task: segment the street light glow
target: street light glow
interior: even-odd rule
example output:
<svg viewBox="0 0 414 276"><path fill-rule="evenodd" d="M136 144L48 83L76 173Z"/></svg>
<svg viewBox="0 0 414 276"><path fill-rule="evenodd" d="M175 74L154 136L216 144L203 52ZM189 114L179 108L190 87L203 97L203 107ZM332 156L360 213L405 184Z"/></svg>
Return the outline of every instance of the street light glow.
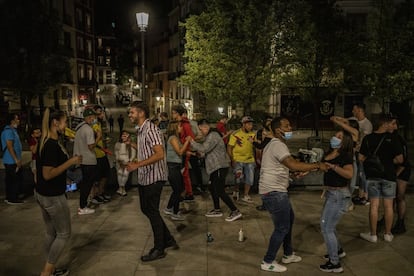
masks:
<svg viewBox="0 0 414 276"><path fill-rule="evenodd" d="M149 14L144 12L139 12L141 13L136 13L137 24L140 29L140 31L145 31L148 25Z"/></svg>

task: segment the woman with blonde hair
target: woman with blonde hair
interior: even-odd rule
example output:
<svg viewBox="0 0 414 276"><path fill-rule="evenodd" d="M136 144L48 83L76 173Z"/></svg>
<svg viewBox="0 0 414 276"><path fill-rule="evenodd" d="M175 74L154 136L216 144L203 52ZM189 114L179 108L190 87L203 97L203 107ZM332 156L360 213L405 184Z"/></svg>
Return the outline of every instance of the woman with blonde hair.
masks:
<svg viewBox="0 0 414 276"><path fill-rule="evenodd" d="M130 135L127 131L122 131L120 136L120 140L116 143L114 151L116 159L117 177L119 188L116 193L122 196L126 196L127 194L125 189L125 185L128 180L129 175L129 171L127 169L127 164L135 159L136 159L136 149L131 142Z"/></svg>
<svg viewBox="0 0 414 276"><path fill-rule="evenodd" d="M36 164L37 168L37 182L35 185L35 198L40 207L46 228L46 234L45 247L47 259L40 276L61 275L68 275L69 271L65 269L56 270L55 266L59 257L63 250L65 245L69 238L71 233L71 226L70 213L65 193L66 189L66 170L72 166L81 164L82 156L75 156L69 159L66 149L59 143L59 134L63 134L65 130L67 117L63 111L47 108L44 114L42 124L42 135L39 142L38 157Z"/></svg>

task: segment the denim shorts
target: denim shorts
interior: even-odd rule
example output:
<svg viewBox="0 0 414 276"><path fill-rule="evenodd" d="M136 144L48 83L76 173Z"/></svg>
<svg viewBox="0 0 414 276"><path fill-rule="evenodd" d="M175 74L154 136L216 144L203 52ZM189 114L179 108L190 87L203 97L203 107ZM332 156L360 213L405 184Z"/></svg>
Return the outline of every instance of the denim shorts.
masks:
<svg viewBox="0 0 414 276"><path fill-rule="evenodd" d="M236 162L233 171L235 177L236 183L237 184L244 183L249 185L253 185L254 181L254 177L255 163L248 163Z"/></svg>
<svg viewBox="0 0 414 276"><path fill-rule="evenodd" d="M388 199L395 198L396 192L396 182L383 179L369 179L367 180L368 192L368 197L371 198L384 198Z"/></svg>

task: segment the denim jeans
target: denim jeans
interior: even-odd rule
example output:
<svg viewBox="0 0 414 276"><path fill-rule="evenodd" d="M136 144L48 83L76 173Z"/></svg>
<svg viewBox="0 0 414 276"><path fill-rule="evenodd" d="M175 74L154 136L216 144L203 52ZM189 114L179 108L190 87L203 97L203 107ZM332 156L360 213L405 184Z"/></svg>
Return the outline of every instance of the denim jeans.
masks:
<svg viewBox="0 0 414 276"><path fill-rule="evenodd" d="M179 204L181 200L181 194L184 190L184 186L183 177L181 173L182 163L176 163L168 162L168 180L173 190L168 202L167 207L168 208L173 208L174 215L175 214L177 214L179 209Z"/></svg>
<svg viewBox="0 0 414 276"><path fill-rule="evenodd" d="M56 264L58 258L63 251L65 245L71 234L71 225L70 212L65 194L58 196L45 196L35 193L35 198L40 207L46 228L46 237L44 246L46 251L47 263Z"/></svg>
<svg viewBox="0 0 414 276"><path fill-rule="evenodd" d="M396 182L383 179L369 179L368 181L367 179L368 185L368 194L369 198L378 198L391 199L395 198L396 192Z"/></svg>
<svg viewBox="0 0 414 276"><path fill-rule="evenodd" d="M271 192L266 194L262 195L263 204L266 210L268 210L271 216L274 225L274 229L272 234L270 240L267 252L263 259L267 263L272 263L275 259L278 251L283 242L284 255L290 255L293 253L292 244L292 227L294 219L294 214L287 192Z"/></svg>
<svg viewBox="0 0 414 276"><path fill-rule="evenodd" d="M347 186L341 189L331 190L328 189L325 193L325 201L320 221L321 230L328 252L331 263L336 264L339 262L338 251L341 247L337 238L336 231L336 226L345 212L346 212L349 205L351 199L351 195Z"/></svg>
<svg viewBox="0 0 414 276"><path fill-rule="evenodd" d="M229 197L225 191L225 180L228 172L228 168L221 168L211 173L210 178L211 185L210 186L210 190L213 201L214 207L216 209L220 209L220 205L219 200L221 198L225 204L229 207L231 211L233 211L237 210L237 208L234 204L230 197Z"/></svg>
<svg viewBox="0 0 414 276"><path fill-rule="evenodd" d="M165 182L163 181L159 181L152 184L143 186L139 184L138 188L140 199L140 205L142 213L147 216L150 222L152 229L154 237L154 248L163 251L166 245L169 241L174 239L162 218L159 211L160 198L163 186Z"/></svg>
<svg viewBox="0 0 414 276"><path fill-rule="evenodd" d="M22 175L23 168L21 168L16 172L17 165L15 164L4 164L5 168L5 176L6 196L6 200L13 201L14 201L18 200L18 196L23 182L23 173Z"/></svg>

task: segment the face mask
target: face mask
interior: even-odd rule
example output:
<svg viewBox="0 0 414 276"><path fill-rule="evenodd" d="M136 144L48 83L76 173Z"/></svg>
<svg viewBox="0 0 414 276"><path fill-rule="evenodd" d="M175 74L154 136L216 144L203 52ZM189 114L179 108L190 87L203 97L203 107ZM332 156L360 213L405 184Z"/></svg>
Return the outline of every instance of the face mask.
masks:
<svg viewBox="0 0 414 276"><path fill-rule="evenodd" d="M330 144L331 148L335 149L340 148L342 142L343 141L335 136L333 136L330 140Z"/></svg>
<svg viewBox="0 0 414 276"><path fill-rule="evenodd" d="M284 132L284 139L287 140L291 139L293 135L293 132L289 131L291 132Z"/></svg>

